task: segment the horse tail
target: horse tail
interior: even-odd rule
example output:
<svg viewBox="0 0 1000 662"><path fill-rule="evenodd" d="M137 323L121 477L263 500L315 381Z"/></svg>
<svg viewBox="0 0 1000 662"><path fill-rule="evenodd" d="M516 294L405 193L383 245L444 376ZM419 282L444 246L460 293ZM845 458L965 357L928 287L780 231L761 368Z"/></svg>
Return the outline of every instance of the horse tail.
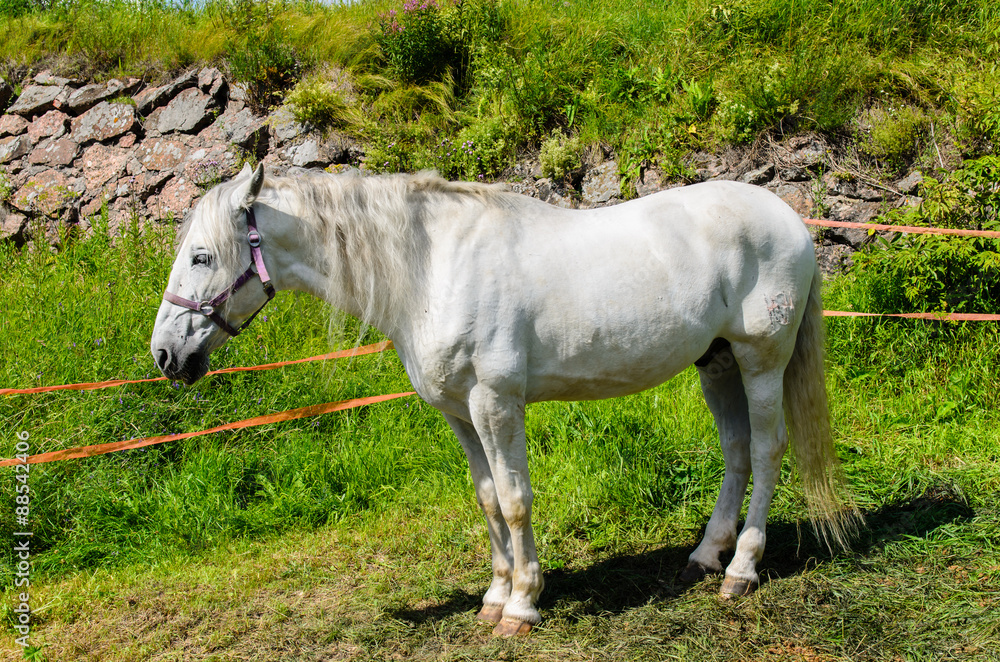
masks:
<svg viewBox="0 0 1000 662"><path fill-rule="evenodd" d="M814 274L803 318L799 328L792 357L785 371L783 385L786 418L792 449L803 490L809 516L819 536L829 547L832 542L846 549L847 540L856 529L862 517L851 502L846 489L846 482L833 444L824 374L825 333L821 297L822 278L817 266Z"/></svg>

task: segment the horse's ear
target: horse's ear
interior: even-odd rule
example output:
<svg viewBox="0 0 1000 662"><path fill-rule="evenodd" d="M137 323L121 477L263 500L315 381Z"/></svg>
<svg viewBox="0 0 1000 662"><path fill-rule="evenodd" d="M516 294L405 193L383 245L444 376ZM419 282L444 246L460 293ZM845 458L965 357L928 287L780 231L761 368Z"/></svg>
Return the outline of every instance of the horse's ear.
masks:
<svg viewBox="0 0 1000 662"><path fill-rule="evenodd" d="M246 183L237 190L237 196L242 191L242 198L241 203L243 207L248 207L254 203L258 196L263 186L264 178L264 168L263 164L258 164L257 168L250 173L249 170L249 165L246 165L239 175L240 180L249 173L249 182Z"/></svg>
<svg viewBox="0 0 1000 662"><path fill-rule="evenodd" d="M243 167L239 174L237 175L237 179L241 179L247 177L251 175L253 171L249 163L250 162L245 162Z"/></svg>

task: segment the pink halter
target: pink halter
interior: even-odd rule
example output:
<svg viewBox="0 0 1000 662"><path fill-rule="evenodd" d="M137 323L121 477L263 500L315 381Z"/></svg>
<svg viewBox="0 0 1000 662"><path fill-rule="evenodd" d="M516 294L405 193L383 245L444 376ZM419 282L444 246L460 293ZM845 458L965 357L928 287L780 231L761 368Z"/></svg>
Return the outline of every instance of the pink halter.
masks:
<svg viewBox="0 0 1000 662"><path fill-rule="evenodd" d="M238 277L227 289L210 300L198 302L181 297L168 291L162 297L169 302L207 316L228 334L234 337L240 334L275 295L275 291L265 266L260 248L260 236L256 226L255 214L252 207L248 207L246 211L248 231L247 235L252 255L252 262L243 274ZM268 298L263 305L237 328L232 327L215 309L223 303L254 277L259 276L264 291Z"/></svg>

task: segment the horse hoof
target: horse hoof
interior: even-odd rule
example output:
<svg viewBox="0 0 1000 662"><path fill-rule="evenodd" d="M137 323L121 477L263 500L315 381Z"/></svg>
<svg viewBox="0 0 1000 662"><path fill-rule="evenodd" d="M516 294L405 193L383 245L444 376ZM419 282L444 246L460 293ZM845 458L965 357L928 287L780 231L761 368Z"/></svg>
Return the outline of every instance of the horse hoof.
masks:
<svg viewBox="0 0 1000 662"><path fill-rule="evenodd" d="M691 561L687 565L680 575L679 580L684 583L694 583L704 579L704 577L712 571L705 566L697 562Z"/></svg>
<svg viewBox="0 0 1000 662"><path fill-rule="evenodd" d="M496 624L501 622L503 607L495 605L484 605L477 616L477 620L487 623Z"/></svg>
<svg viewBox="0 0 1000 662"><path fill-rule="evenodd" d="M720 589L720 596L724 599L730 599L738 597L748 596L758 589L759 583L756 579L752 581L748 580L734 579L727 576L724 580Z"/></svg>
<svg viewBox="0 0 1000 662"><path fill-rule="evenodd" d="M523 636L529 634L533 627L531 623L514 619L506 618L502 618L493 630L494 635L507 637L514 636Z"/></svg>

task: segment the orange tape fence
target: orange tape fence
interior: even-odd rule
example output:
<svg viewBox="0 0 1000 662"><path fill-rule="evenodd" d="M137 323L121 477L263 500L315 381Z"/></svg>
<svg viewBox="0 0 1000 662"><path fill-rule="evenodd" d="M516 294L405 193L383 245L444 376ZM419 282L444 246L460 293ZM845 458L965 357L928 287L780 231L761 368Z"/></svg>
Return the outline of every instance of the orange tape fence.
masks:
<svg viewBox="0 0 1000 662"><path fill-rule="evenodd" d="M959 229L888 225L882 224L835 221L820 219L803 219L805 224L824 227L842 227L881 231L892 231L904 233L965 236L991 238L1000 238L1000 231L969 230Z"/></svg>
<svg viewBox="0 0 1000 662"><path fill-rule="evenodd" d="M290 365L315 361L357 356L384 351L392 346L391 341L383 342L296 360L278 362L247 367L235 367L216 370L205 374L210 375L249 371L267 370ZM131 380L112 380L101 382L36 387L23 389L0 389L0 395L30 394L63 390L93 390L128 384L162 381L166 381L166 377Z"/></svg>
<svg viewBox="0 0 1000 662"><path fill-rule="evenodd" d="M28 457L27 463L32 464L88 457L147 446L229 430L240 429L336 412L416 394L411 391L315 405L247 419L199 431L135 439L48 452ZM942 235L973 236L1000 239L1000 232L845 222L816 219L803 219L806 224L824 227L845 227L871 230ZM383 351L392 347L391 341L379 343L302 359L265 364L256 366L227 368L206 373L210 375L247 371L265 370L314 361L360 356ZM848 311L823 311L826 317L888 317L950 321L1000 321L1000 315L965 313L864 313ZM0 395L28 394L66 390L91 390L136 383L166 381L165 377L134 380L114 380L92 383L83 383L22 389L0 389ZM0 459L0 467L24 464L23 459Z"/></svg>
<svg viewBox="0 0 1000 662"><path fill-rule="evenodd" d="M388 400L414 395L414 392L404 392L308 406L278 413L255 417L199 431L169 435L140 438L129 440L54 451L33 455L27 458L28 464L49 462L95 456L123 450L133 449L228 430L232 430L309 417L350 409ZM18 459L8 459L0 461L0 467L26 463Z"/></svg>

